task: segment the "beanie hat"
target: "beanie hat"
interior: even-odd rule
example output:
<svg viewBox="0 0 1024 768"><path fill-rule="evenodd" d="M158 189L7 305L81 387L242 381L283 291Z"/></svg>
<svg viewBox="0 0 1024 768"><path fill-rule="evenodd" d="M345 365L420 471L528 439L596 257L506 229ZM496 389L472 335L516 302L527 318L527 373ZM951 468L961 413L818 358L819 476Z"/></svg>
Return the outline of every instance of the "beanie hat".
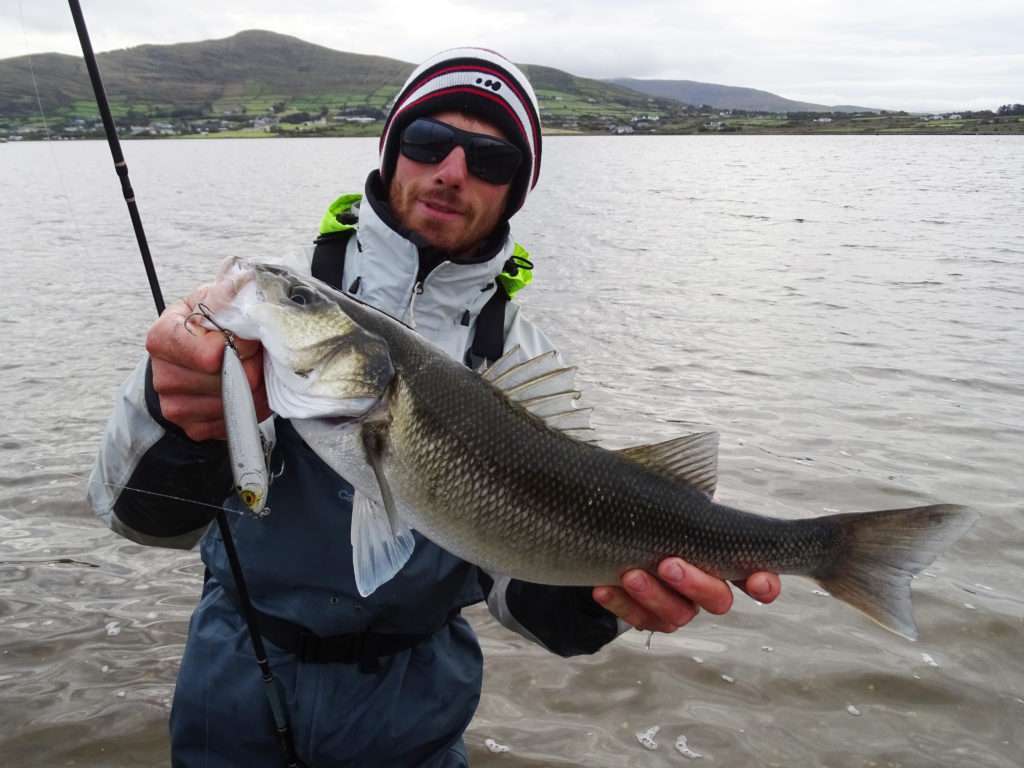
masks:
<svg viewBox="0 0 1024 768"><path fill-rule="evenodd" d="M415 69L395 98L380 139L380 172L385 184L389 184L396 165L402 132L414 119L446 111L462 112L494 124L523 154L523 161L511 184L505 218L511 217L522 205L538 178L541 158L541 132L538 103L532 87L523 72L500 54L482 48L457 48L439 52Z"/></svg>

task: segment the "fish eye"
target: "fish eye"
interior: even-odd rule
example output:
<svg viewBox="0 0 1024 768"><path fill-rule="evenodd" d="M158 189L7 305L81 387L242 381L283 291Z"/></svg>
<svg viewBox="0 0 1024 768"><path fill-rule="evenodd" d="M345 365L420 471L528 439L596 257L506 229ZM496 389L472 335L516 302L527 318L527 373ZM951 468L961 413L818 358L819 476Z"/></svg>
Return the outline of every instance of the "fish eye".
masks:
<svg viewBox="0 0 1024 768"><path fill-rule="evenodd" d="M315 291L307 286L298 283L289 290L288 299L298 305L303 306L313 304L317 299L317 295Z"/></svg>

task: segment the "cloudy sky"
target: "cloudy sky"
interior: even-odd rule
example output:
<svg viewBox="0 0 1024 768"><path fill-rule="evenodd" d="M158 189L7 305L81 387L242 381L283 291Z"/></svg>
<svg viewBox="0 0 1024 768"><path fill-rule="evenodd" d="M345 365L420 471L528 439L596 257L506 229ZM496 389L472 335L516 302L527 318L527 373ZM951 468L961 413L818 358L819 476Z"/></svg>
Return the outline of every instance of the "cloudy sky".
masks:
<svg viewBox="0 0 1024 768"><path fill-rule="evenodd" d="M468 43L496 49L516 61L553 66L582 76L687 79L768 90L790 98L821 103L918 110L981 109L1024 100L1024 0L558 0L518 0L514 4L451 0L363 0L356 2L256 0L81 0L96 51L150 43L168 43L225 37L244 29L271 29L336 49L389 56L414 63L441 49ZM47 51L81 54L65 0L0 0L0 58Z"/></svg>

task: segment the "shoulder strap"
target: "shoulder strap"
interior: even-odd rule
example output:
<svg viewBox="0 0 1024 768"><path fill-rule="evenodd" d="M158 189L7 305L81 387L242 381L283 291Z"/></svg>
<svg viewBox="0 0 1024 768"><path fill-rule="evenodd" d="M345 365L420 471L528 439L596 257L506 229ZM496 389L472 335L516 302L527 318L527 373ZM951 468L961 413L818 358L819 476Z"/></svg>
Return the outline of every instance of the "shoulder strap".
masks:
<svg viewBox="0 0 1024 768"><path fill-rule="evenodd" d="M488 364L492 364L503 356L505 343L505 309L510 297L503 284L498 282L494 293L481 310L477 319L475 333L470 352L473 357L486 359Z"/></svg>
<svg viewBox="0 0 1024 768"><path fill-rule="evenodd" d="M512 295L530 283L534 266L527 251L519 244L515 242L512 256L505 262L502 272L496 279L496 291L484 306L478 316L475 336L470 351L471 355L492 364L504 355L505 339L505 308Z"/></svg>
<svg viewBox="0 0 1024 768"><path fill-rule="evenodd" d="M355 230L351 228L338 231L322 234L316 238L311 268L313 276L338 290L344 291L343 281L346 251L349 239Z"/></svg>
<svg viewBox="0 0 1024 768"><path fill-rule="evenodd" d="M492 364L503 356L505 343L505 308L511 297L503 280L498 279L494 293L481 310L477 320L475 335L470 350L472 356ZM311 269L314 277L341 291L345 290L343 283L346 252L349 238L355 231L354 226L337 231L324 233L316 237ZM511 259L506 265L506 272L514 275L518 265Z"/></svg>

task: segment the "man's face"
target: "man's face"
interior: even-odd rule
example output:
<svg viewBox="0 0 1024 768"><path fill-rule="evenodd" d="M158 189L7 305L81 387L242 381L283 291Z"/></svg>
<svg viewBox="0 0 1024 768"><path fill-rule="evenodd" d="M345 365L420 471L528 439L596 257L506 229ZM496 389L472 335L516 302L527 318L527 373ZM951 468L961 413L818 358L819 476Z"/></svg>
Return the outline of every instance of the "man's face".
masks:
<svg viewBox="0 0 1024 768"><path fill-rule="evenodd" d="M497 225L505 208L510 184L496 185L484 181L468 173L464 148L457 146L438 164L425 164L411 160L399 152L396 167L389 187L389 202L393 212L402 225L423 237L428 243L451 254L456 259L472 256L476 247ZM506 136L492 124L458 112L443 112L430 117L458 128L507 140Z"/></svg>

